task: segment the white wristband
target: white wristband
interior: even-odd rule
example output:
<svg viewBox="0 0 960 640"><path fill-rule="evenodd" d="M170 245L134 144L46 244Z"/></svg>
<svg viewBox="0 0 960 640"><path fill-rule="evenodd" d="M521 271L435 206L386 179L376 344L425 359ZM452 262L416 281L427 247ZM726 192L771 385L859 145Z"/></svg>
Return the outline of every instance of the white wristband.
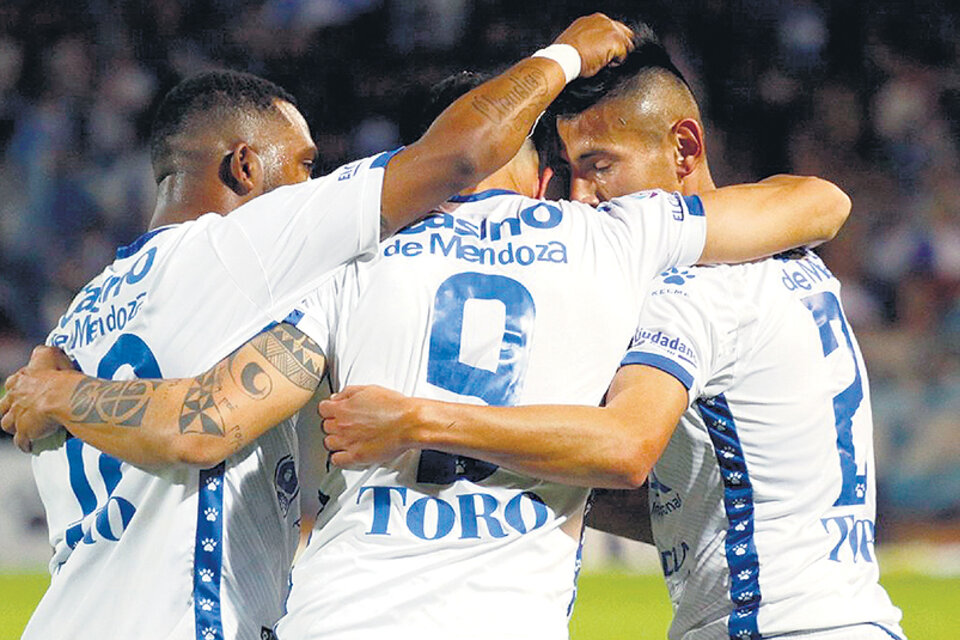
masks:
<svg viewBox="0 0 960 640"><path fill-rule="evenodd" d="M582 63L581 57L577 49L571 45L567 44L552 44L535 52L531 57L547 58L556 62L560 65L564 72L567 84L579 77Z"/></svg>

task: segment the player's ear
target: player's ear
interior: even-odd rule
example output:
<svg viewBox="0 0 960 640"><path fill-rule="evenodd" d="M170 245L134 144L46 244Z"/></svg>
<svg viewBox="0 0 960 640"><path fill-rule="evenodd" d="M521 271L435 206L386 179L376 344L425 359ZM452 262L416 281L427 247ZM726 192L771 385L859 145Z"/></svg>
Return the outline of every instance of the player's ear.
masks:
<svg viewBox="0 0 960 640"><path fill-rule="evenodd" d="M697 120L690 118L684 118L675 124L673 128L675 143L675 155L677 175L680 180L691 174L703 160L705 152L703 127Z"/></svg>
<svg viewBox="0 0 960 640"><path fill-rule="evenodd" d="M540 173L538 186L536 196L537 199L545 199L551 181L554 176L554 170L548 166L543 168Z"/></svg>
<svg viewBox="0 0 960 640"><path fill-rule="evenodd" d="M261 160L256 152L246 143L241 141L235 144L230 153L225 156L220 168L220 178L234 193L241 197L261 192L263 185L263 170Z"/></svg>

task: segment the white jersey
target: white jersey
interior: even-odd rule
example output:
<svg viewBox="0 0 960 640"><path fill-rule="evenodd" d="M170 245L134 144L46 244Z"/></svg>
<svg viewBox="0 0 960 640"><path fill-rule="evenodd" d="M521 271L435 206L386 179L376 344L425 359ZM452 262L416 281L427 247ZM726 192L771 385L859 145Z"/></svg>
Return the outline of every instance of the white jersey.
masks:
<svg viewBox="0 0 960 640"><path fill-rule="evenodd" d="M382 244L379 261L348 266L340 278L311 299L299 328L316 339L328 355L335 389L350 384L378 384L413 396L499 406L544 403L599 404L633 332L642 298L656 274L672 265L693 263L703 251L705 225L699 199L654 191L615 200L597 210L578 203L538 201L500 190L458 198L438 213ZM566 638L568 615L573 603L586 490L528 478L478 460L428 451L408 453L381 467L358 471L327 470L320 483L322 507L308 547L296 564L287 613L276 629L280 639L451 638Z"/></svg>
<svg viewBox="0 0 960 640"><path fill-rule="evenodd" d="M296 440L292 424L285 422L213 469L198 471L183 466L149 474L72 438L34 458L35 477L46 511L53 556L50 564L52 582L23 635L29 639L253 639L279 618L288 584L289 567L298 541L299 518ZM85 374L114 379L188 377L202 373L269 324L283 319L301 297L354 257L376 255L384 156L348 165L326 177L272 191L225 216L209 214L194 221L153 230L117 252L117 259L82 289L47 341L64 349ZM134 401L126 412L132 416L140 409Z"/></svg>
<svg viewBox="0 0 960 640"><path fill-rule="evenodd" d="M785 633L861 624L881 625L899 635L900 614L879 584L874 542L875 506L872 422L868 381L861 353L840 306L840 284L816 255L808 251L791 258L773 258L752 264L665 271L643 308L640 327L623 364L646 364L670 373L689 389L690 405L649 479L652 527L675 612L669 636L673 640L753 639Z"/></svg>

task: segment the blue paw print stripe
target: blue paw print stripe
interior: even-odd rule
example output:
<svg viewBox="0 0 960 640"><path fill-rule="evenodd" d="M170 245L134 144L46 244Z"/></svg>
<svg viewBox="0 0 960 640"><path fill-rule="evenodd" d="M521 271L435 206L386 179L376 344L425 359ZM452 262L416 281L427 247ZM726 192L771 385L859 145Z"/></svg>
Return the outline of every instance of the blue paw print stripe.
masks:
<svg viewBox="0 0 960 640"><path fill-rule="evenodd" d="M728 632L730 640L760 640L762 636L759 631L757 618L761 601L759 578L759 563L754 540L754 501L752 487L735 422L725 397L721 394L715 397L697 400L696 406L706 425L715 453L724 487L724 505L728 522L725 545L725 552L730 578L730 597L734 608L728 619Z"/></svg>
<svg viewBox="0 0 960 640"><path fill-rule="evenodd" d="M220 589L222 566L223 498L223 477L225 464L221 463L214 468L201 471L199 476L197 521L194 560L194 578L193 587L196 636L196 640L224 640L221 612Z"/></svg>
<svg viewBox="0 0 960 640"><path fill-rule="evenodd" d="M694 279L696 276L687 270L681 270L674 267L667 271L665 271L660 274L664 282L668 284L683 285L688 280Z"/></svg>

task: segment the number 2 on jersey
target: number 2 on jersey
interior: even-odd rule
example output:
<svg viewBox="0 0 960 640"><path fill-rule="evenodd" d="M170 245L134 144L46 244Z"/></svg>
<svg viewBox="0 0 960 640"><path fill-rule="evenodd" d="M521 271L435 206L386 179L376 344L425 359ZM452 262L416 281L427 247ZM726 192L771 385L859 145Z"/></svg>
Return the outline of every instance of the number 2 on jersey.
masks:
<svg viewBox="0 0 960 640"><path fill-rule="evenodd" d="M838 321L846 344L846 349L852 359L855 373L853 382L833 398L837 442L842 478L841 492L832 506L844 506L864 504L866 499L866 469L863 474L858 474L858 466L856 461L852 427L853 416L859 408L863 399L863 392L861 376L849 330L837 297L832 292L823 292L802 298L802 303L810 310L817 325L825 357L834 352L840 344L830 322Z"/></svg>
<svg viewBox="0 0 960 640"><path fill-rule="evenodd" d="M426 382L458 394L480 398L489 405L506 406L514 403L521 390L527 367L535 307L532 296L522 284L508 277L466 271L450 277L439 286L435 297L433 322L431 326ZM464 335L464 321L470 300L500 301L504 309L504 324L495 371L467 364L460 359ZM431 484L449 484L461 478L476 482L491 475L497 467L484 461L432 451L425 451L421 454L417 481Z"/></svg>
<svg viewBox="0 0 960 640"><path fill-rule="evenodd" d="M67 441L66 446L70 483L84 516L66 530L66 543L73 549L81 540L86 544L93 544L98 539L117 541L130 523L136 509L128 500L112 495L122 476L121 461L105 453L100 452L97 465L98 475L107 496L106 502L100 506L85 467L83 456L84 443L75 438ZM130 365L137 377L162 378L161 371L154 355L144 341L134 334L127 333L119 336L98 364L96 375L102 378L111 378L122 365ZM96 513L93 523L84 526L84 522L92 513Z"/></svg>

